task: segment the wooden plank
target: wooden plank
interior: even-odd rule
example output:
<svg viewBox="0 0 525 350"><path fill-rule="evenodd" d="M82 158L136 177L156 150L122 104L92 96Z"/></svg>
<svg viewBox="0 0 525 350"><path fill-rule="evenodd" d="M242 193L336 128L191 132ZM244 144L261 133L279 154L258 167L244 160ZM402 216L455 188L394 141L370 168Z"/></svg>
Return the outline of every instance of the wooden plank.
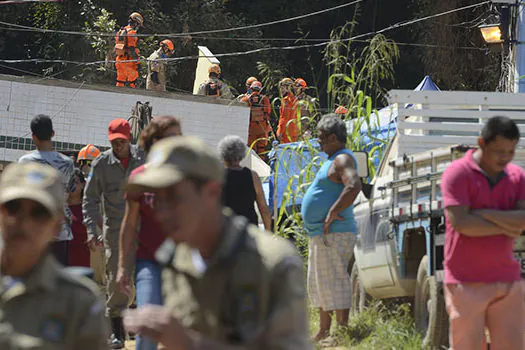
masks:
<svg viewBox="0 0 525 350"><path fill-rule="evenodd" d="M465 123L451 123L429 122L398 122L397 130L407 130L440 131L463 132L478 132L482 130L483 124ZM525 126L519 129L525 132Z"/></svg>
<svg viewBox="0 0 525 350"><path fill-rule="evenodd" d="M430 104L451 105L466 106L492 106L524 107L525 94L519 93L480 92L470 91L423 91L401 90L391 90L388 94L388 98L389 104L399 103L399 105L410 104Z"/></svg>
<svg viewBox="0 0 525 350"><path fill-rule="evenodd" d="M472 110L448 109L412 109L398 108L398 118L402 119L406 117L416 116L427 117L434 117L456 119L470 119L475 120L482 119L484 120L497 115L502 115L513 119L517 119L525 124L525 110L521 111L495 110L486 111Z"/></svg>

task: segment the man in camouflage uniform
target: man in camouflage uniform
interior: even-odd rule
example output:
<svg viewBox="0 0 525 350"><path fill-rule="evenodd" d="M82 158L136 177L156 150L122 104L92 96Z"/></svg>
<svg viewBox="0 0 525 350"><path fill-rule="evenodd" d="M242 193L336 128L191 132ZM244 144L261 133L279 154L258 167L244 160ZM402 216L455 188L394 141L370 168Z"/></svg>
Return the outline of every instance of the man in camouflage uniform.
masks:
<svg viewBox="0 0 525 350"><path fill-rule="evenodd" d="M64 216L64 190L60 174L50 166L31 162L24 164L12 164L6 168L0 179L0 230L4 246L1 250L0 309L0 349L42 349L106 350L108 331L103 311L103 303L93 282L74 275L59 265L49 252L49 246L60 229ZM12 331L11 337L5 335Z"/></svg>
<svg viewBox="0 0 525 350"><path fill-rule="evenodd" d="M263 231L229 212L222 212L221 196L224 168L215 153L200 139L191 137L166 138L155 144L149 154L146 170L132 179L128 187L129 193L154 192L156 215L164 231L171 238L158 250L157 259L164 265L163 284L165 295L165 306L147 306L125 313L125 324L128 329L154 339L169 349L236 349L240 348L259 349L311 349L308 333L303 265L292 244Z"/></svg>

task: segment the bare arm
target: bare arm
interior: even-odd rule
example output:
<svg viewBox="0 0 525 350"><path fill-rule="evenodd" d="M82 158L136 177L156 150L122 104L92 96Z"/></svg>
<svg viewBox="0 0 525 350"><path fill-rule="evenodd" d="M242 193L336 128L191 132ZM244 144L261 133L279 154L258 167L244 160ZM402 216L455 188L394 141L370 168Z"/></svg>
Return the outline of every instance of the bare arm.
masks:
<svg viewBox="0 0 525 350"><path fill-rule="evenodd" d="M83 218L83 223L87 230L87 241L89 242L94 237L98 237L99 235L97 227L101 221L99 210L100 206L100 200L102 193L102 188L98 180L99 176L97 174L96 168L94 163L84 189L84 196L82 204Z"/></svg>
<svg viewBox="0 0 525 350"><path fill-rule="evenodd" d="M336 157L333 163L334 165L337 180L339 180L345 186L341 194L331 208L330 211L338 214L345 209L352 205L361 190L361 181L358 175L353 159L346 155L341 155Z"/></svg>
<svg viewBox="0 0 525 350"><path fill-rule="evenodd" d="M505 228L512 231L525 231L525 201L519 201L516 206L516 210L506 210L508 211L500 210L486 209L474 211L475 214L479 216L492 223Z"/></svg>
<svg viewBox="0 0 525 350"><path fill-rule="evenodd" d="M502 235L503 234L512 237L516 237L521 232L507 230L500 226L486 220L480 216L471 213L469 207L465 206L451 206L446 208L448 216L449 222L457 232L470 237L482 237L498 235Z"/></svg>
<svg viewBox="0 0 525 350"><path fill-rule="evenodd" d="M252 171L252 178L256 193L256 202L263 221L264 226L266 230L271 231L271 215L270 210L266 202L262 185L261 181L258 175L255 171Z"/></svg>
<svg viewBox="0 0 525 350"><path fill-rule="evenodd" d="M132 259L134 256L134 251L135 243L138 238L139 208L139 202L127 198L126 203L125 212L120 230L119 251L119 270L122 269L127 274L129 274L132 263Z"/></svg>

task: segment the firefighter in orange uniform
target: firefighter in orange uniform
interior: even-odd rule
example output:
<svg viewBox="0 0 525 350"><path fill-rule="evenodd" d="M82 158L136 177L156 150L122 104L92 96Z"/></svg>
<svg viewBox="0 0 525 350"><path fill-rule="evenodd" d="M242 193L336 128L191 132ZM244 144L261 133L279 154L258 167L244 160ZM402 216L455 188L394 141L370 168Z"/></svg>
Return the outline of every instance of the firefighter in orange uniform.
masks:
<svg viewBox="0 0 525 350"><path fill-rule="evenodd" d="M144 21L142 15L134 11L129 17L128 25L120 29L116 36L115 46L116 60L116 67L117 73L116 86L125 86L127 82L131 88L136 88L136 84L139 76L138 70L139 58L139 51L137 47L138 39L136 35L138 28L143 26ZM132 60L132 62L126 62Z"/></svg>
<svg viewBox="0 0 525 350"><path fill-rule="evenodd" d="M266 147L268 143L268 135L271 129L270 123L271 105L268 96L261 94L262 87L262 83L258 81L254 81L250 86L249 89L252 93L244 96L240 101L247 103L250 108L250 119L248 141L248 146L251 147L264 159L264 154L266 151Z"/></svg>
<svg viewBox="0 0 525 350"><path fill-rule="evenodd" d="M282 100L280 111L280 116L277 133L280 143L284 143L297 142L299 135L299 129L297 121L297 99L294 94L293 90L294 84L293 80L289 78L284 78L279 83L280 92Z"/></svg>

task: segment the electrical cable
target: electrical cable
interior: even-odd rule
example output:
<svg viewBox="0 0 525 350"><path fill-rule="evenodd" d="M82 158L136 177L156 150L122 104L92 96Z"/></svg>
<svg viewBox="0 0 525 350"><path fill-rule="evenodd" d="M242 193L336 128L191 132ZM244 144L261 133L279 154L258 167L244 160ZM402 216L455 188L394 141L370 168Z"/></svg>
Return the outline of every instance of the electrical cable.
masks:
<svg viewBox="0 0 525 350"><path fill-rule="evenodd" d="M307 44L291 46L286 46L266 47L245 51L218 54L208 57L220 57L241 56L268 51L283 50L292 50L304 48L309 48L320 47L336 43L347 42L366 37L367 36L380 34L394 29L398 29L412 24L446 15L452 13L484 5L491 2L489 1L485 1L474 5L470 5L436 14L397 23L388 27L382 29L378 31L374 31L357 35L349 38L327 41L315 44ZM9 63L59 63L70 64L89 65L105 63L113 63L117 61L113 60L110 60L86 62L63 60L41 59L35 59L9 60L4 59L0 59L0 62ZM203 58L209 56L185 56L162 59L169 63L183 60ZM136 62L136 60L123 60L119 62Z"/></svg>
<svg viewBox="0 0 525 350"><path fill-rule="evenodd" d="M264 27L287 22L298 20L336 10L363 2L365 0L356 0L351 2L344 4L298 16L263 23L251 25L221 29L201 31L177 33L166 33L168 34L154 33L148 34L142 33L138 33L134 36L141 37L161 36L166 37L182 37L194 35L231 32ZM91 36L115 36L115 33L103 33L97 32L91 33L76 31L53 30L21 25L2 21L0 23L5 26L23 29L26 31L32 31L46 33L52 33L72 35Z"/></svg>

